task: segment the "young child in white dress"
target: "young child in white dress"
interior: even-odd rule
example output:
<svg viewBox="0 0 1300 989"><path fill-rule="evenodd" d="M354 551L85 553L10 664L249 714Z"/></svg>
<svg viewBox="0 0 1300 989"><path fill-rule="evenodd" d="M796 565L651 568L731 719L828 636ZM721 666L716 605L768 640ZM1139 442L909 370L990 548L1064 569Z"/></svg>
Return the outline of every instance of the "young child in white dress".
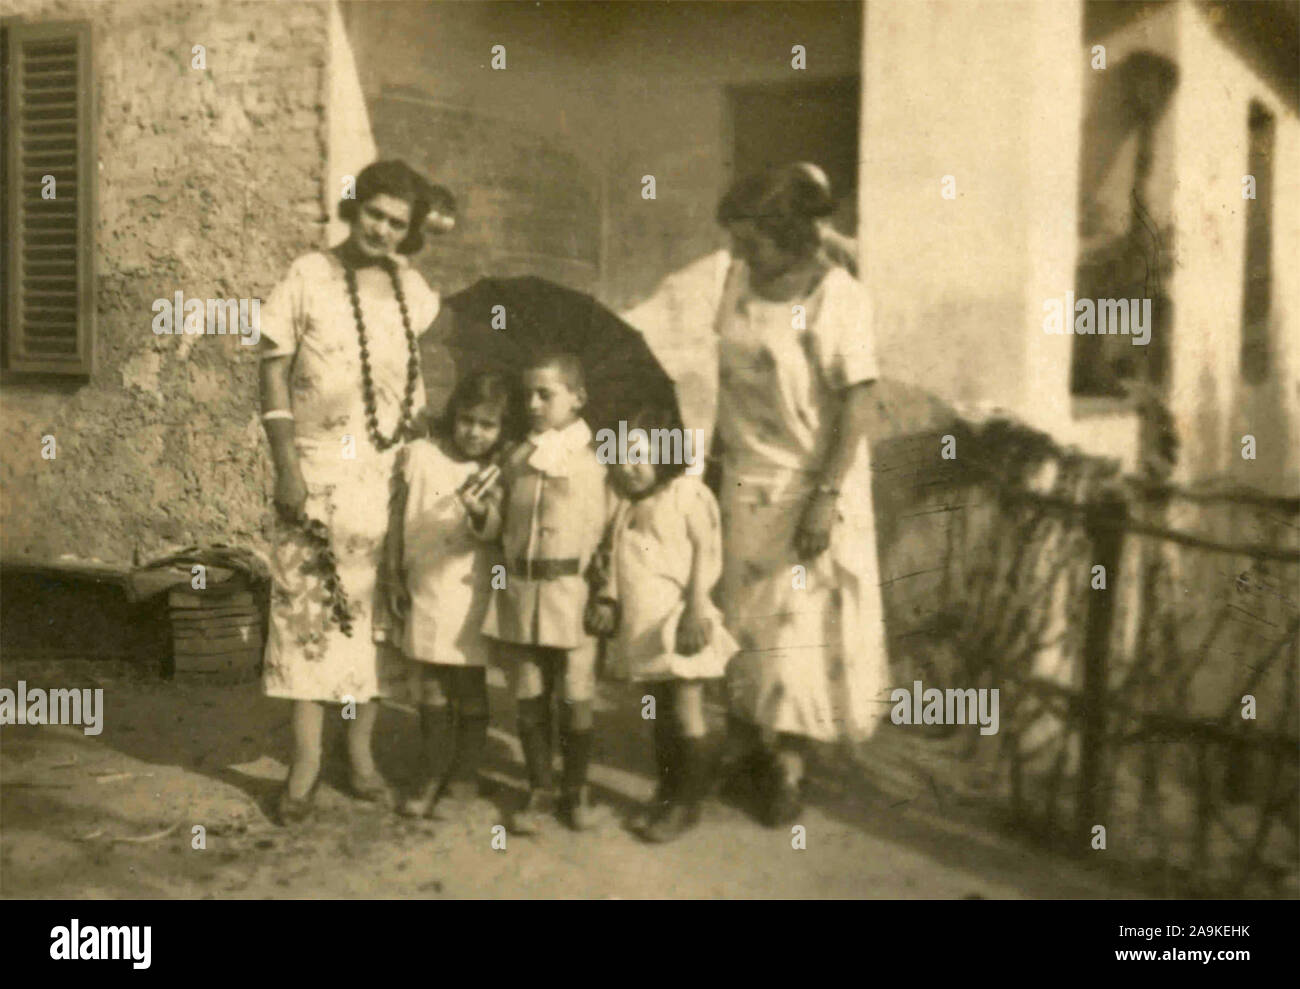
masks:
<svg viewBox="0 0 1300 989"><path fill-rule="evenodd" d="M407 816L426 816L438 801L440 815L471 815L479 801L478 765L486 745L489 712L486 673L489 644L480 631L491 593L492 567L501 562L499 546L475 537L463 500L469 489L487 489L476 496L488 502L500 493L490 482L499 471L493 459L516 432L517 404L508 381L498 374L480 373L464 378L455 388L441 420L434 423L429 437L413 441L402 450L390 508L392 521L385 559L391 610L401 619L400 646L414 665L413 683L419 706L422 744L417 784L402 809Z"/></svg>
<svg viewBox="0 0 1300 989"><path fill-rule="evenodd" d="M658 781L656 794L636 825L643 838L655 842L671 841L699 822L701 801L708 787L703 696L706 679L723 677L727 662L740 648L723 625L721 614L709 597L722 572L721 524L716 499L698 477L685 473L685 463L651 463L649 446L650 429L674 429L675 409L645 409L630 422L627 461L612 467L612 483L620 496L608 530L608 557L587 615L589 632L609 637L606 671L612 676L645 683L654 703L653 732Z"/></svg>

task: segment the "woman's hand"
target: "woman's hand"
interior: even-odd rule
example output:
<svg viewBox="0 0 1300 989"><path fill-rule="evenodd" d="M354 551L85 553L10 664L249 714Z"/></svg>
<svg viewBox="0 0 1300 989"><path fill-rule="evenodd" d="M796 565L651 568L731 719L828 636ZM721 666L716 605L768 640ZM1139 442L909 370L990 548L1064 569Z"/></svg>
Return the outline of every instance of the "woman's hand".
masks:
<svg viewBox="0 0 1300 989"><path fill-rule="evenodd" d="M308 495L307 487L300 468L295 465L277 472L274 496L274 504L281 519L290 522L296 522L301 518Z"/></svg>
<svg viewBox="0 0 1300 989"><path fill-rule="evenodd" d="M711 638L712 622L693 602L688 601L678 623L675 640L675 651L684 656L691 656L697 654L707 646Z"/></svg>
<svg viewBox="0 0 1300 989"><path fill-rule="evenodd" d="M813 561L829 547L831 530L835 520L837 507L834 494L819 491L814 493L807 504L802 518L795 533L794 544L800 559L804 561Z"/></svg>

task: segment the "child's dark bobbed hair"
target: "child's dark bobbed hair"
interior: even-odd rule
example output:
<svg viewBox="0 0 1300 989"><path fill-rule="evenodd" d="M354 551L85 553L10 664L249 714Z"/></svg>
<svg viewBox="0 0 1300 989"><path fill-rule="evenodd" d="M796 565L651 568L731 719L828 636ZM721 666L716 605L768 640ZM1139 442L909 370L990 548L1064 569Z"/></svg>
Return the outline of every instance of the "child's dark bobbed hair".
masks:
<svg viewBox="0 0 1300 989"><path fill-rule="evenodd" d="M483 404L494 404L502 406L502 429L497 445L514 441L523 435L523 417L518 390L511 379L505 375L494 371L478 371L470 374L460 379L455 386L442 414L433 422L433 433L445 438L451 437L457 415L461 410Z"/></svg>
<svg viewBox="0 0 1300 989"><path fill-rule="evenodd" d="M453 196L445 187L434 185L399 159L372 163L362 170L356 178L355 198L341 198L338 208L340 218L350 223L355 222L361 205L377 195L387 195L406 201L410 206L410 225L406 235L396 249L402 255L414 254L424 245L423 232L426 228L436 233L443 233L453 229L456 219L456 204Z"/></svg>
<svg viewBox="0 0 1300 989"><path fill-rule="evenodd" d="M686 432L675 403L650 401L641 405L628 421L628 430L639 428L645 431L650 441L650 449L656 448L654 430L677 430L677 434L685 444ZM660 462L652 465L655 471L656 480L655 489L661 488L674 478L684 474L687 466L684 455L675 462L664 462L660 457ZM694 455L698 456L700 451L693 451Z"/></svg>

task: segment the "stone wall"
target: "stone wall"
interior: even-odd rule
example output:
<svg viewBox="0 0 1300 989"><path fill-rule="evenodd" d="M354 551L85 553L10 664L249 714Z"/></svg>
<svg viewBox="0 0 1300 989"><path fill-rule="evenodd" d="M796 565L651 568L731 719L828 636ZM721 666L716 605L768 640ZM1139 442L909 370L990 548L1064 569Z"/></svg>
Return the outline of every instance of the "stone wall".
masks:
<svg viewBox="0 0 1300 989"><path fill-rule="evenodd" d="M725 238L713 219L716 204L732 174L754 169L754 161L736 161L730 87L805 84L859 74L861 6L853 3L586 3L582 4L347 2L340 5L381 156L409 157L454 191L463 208L463 227L417 260L423 273L446 294L486 269L498 274L534 273L594 291L606 305L622 310L644 300L666 275L720 247ZM772 158L817 156L775 125L767 148ZM791 47L798 42L806 48L807 69L791 68ZM641 198L645 175L656 179L656 199ZM506 68L491 68L493 46L505 48ZM841 124L851 158L855 120Z"/></svg>
<svg viewBox="0 0 1300 989"><path fill-rule="evenodd" d="M98 168L96 372L88 382L55 386L7 380L0 406L3 556L42 559L67 554L129 563L136 551L146 556L169 544L203 541L262 545L268 520L269 470L259 424L255 350L228 336L159 336L152 333L153 301L183 291L187 297L262 298L295 255L322 244L328 5L318 3L177 3L148 1L112 4L49 2L26 6L26 20L88 20L93 24ZM40 457L44 434L57 440L56 460ZM206 70L191 68L194 45L205 45Z"/></svg>

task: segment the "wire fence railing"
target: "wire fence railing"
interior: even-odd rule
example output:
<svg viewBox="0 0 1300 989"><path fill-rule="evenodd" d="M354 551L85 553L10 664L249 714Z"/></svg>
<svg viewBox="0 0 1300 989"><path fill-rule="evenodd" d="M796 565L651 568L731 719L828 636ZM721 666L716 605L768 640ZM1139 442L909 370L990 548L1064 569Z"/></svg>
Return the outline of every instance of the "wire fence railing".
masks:
<svg viewBox="0 0 1300 989"><path fill-rule="evenodd" d="M1227 487L1192 489L1128 479L1093 469L1086 458L1064 458L1050 465L1051 482L1030 484L1004 470L969 473L951 521L941 600L929 632L943 640L950 668L939 674L968 687L1000 688L1001 724L994 747L970 735L965 754L970 763L993 760L996 796L1017 821L1079 850L1105 848L1107 857L1165 890L1220 895L1278 895L1295 890L1300 844L1300 718L1296 709L1300 657L1300 502Z"/></svg>

